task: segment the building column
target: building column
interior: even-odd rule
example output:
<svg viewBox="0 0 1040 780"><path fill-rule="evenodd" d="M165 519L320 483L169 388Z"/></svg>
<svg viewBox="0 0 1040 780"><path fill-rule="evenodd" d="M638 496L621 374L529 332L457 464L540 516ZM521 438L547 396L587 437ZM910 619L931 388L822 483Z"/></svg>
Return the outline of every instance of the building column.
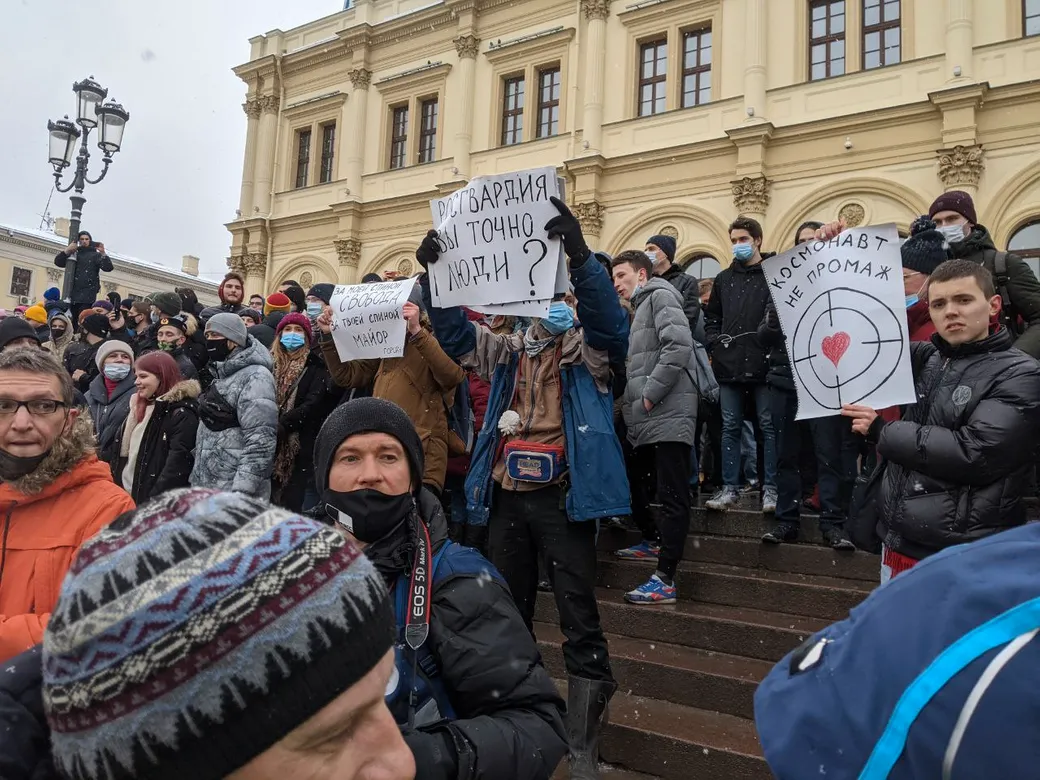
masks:
<svg viewBox="0 0 1040 780"><path fill-rule="evenodd" d="M342 139L344 144L345 177L350 197L360 198L362 194L362 181L364 165L364 145L368 96L368 91L371 80L371 71L364 68L355 68L348 73L353 89L343 109L345 120Z"/></svg>
<svg viewBox="0 0 1040 780"><path fill-rule="evenodd" d="M257 98L262 113L259 122L259 131L256 145L255 164L254 203L262 216L270 214L273 169L275 152L274 146L275 142L279 98L273 94Z"/></svg>
<svg viewBox="0 0 1040 780"><path fill-rule="evenodd" d="M746 177L732 182L732 191L734 199L734 205L739 215L750 217L760 222L764 222L770 201L770 195L769 190L772 183L764 176L753 177Z"/></svg>
<svg viewBox="0 0 1040 780"><path fill-rule="evenodd" d="M243 109L247 117L247 132L244 156L242 181L239 211L241 216L248 218L253 214L254 202L254 183L258 126L261 113L261 106L259 98L250 98L243 105Z"/></svg>
<svg viewBox="0 0 1040 780"><path fill-rule="evenodd" d="M455 136L454 155L454 165L457 175L466 179L470 178L470 162L472 143L472 120L474 97L475 63L480 41L473 34L463 34L453 40L459 59L458 63L459 73L458 79L460 92L458 119L458 129Z"/></svg>
<svg viewBox="0 0 1040 780"><path fill-rule="evenodd" d="M256 293L267 295L266 284L267 262L266 253L252 253L241 257L242 268L246 274L246 296Z"/></svg>
<svg viewBox="0 0 1040 780"><path fill-rule="evenodd" d="M340 268L340 274L339 283L344 284L351 284L358 283L358 268L361 251L361 242L358 238L335 239L334 246L338 257Z"/></svg>
<svg viewBox="0 0 1040 780"><path fill-rule="evenodd" d="M605 75L606 22L610 9L610 0L581 0L581 6L587 20L587 24L583 121L583 154L590 155L600 154L602 150L602 131Z"/></svg>
<svg viewBox="0 0 1040 780"><path fill-rule="evenodd" d="M972 10L973 0L947 0L946 51L946 70L945 75L947 82L963 82L973 80L973 29Z"/></svg>
<svg viewBox="0 0 1040 780"><path fill-rule="evenodd" d="M768 20L766 0L746 0L743 22L746 45L744 49L745 59L744 86L745 122L760 122L766 120L766 76Z"/></svg>

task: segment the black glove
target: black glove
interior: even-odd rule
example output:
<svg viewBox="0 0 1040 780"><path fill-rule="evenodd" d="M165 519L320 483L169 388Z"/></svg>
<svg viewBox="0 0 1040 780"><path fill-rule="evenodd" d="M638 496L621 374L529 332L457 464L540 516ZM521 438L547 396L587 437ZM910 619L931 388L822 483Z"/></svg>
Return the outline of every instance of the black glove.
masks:
<svg viewBox="0 0 1040 780"><path fill-rule="evenodd" d="M771 330L780 330L781 328L780 321L774 305L768 305L766 312L766 325Z"/></svg>
<svg viewBox="0 0 1040 780"><path fill-rule="evenodd" d="M429 230L416 252L416 258L418 262L424 269L428 270L430 264L434 263L438 260L440 249L437 240L437 230Z"/></svg>
<svg viewBox="0 0 1040 780"><path fill-rule="evenodd" d="M589 257L590 251L585 241L579 222L564 203L558 197L550 197L551 201L560 213L559 216L553 217L544 227L550 238L561 238L565 252L570 260L572 267L580 265Z"/></svg>

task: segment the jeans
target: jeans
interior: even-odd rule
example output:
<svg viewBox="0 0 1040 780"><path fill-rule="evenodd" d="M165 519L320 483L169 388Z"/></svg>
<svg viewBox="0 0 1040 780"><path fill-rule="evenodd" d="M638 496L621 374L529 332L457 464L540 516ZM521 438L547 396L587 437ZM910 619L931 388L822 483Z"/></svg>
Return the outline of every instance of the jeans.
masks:
<svg viewBox="0 0 1040 780"><path fill-rule="evenodd" d="M745 480L750 484L758 481L758 449L753 424L748 420L744 420L741 441L741 452L743 473Z"/></svg>
<svg viewBox="0 0 1040 780"><path fill-rule="evenodd" d="M560 627L565 637L562 649L568 674L598 681L613 682L607 643L602 631L595 593L597 522L571 522L562 506L563 494L560 486L548 486L537 490L521 492L504 490L496 484L489 524L489 558L505 579L521 616L533 636L533 620L537 595L539 561L543 556L559 613Z"/></svg>
<svg viewBox="0 0 1040 780"><path fill-rule="evenodd" d="M802 489L799 465L799 456L801 441L801 427L795 419L797 412L797 393L771 387L770 396L772 419L775 432L777 460L777 500L775 518L779 522L798 525L800 516L800 505Z"/></svg>
<svg viewBox="0 0 1040 780"><path fill-rule="evenodd" d="M763 463L764 475L762 482L765 487L776 487L776 445L770 410L770 394L766 384L722 383L720 387L721 393L720 400L723 420L722 439L723 480L726 487L736 489L740 486L741 442L743 431L745 399L753 399L763 441L764 453Z"/></svg>
<svg viewBox="0 0 1040 780"><path fill-rule="evenodd" d="M663 442L640 447L635 450L636 458L643 466L639 471L654 473L654 481L632 486L633 517L638 521L645 540L651 540L658 536L662 542L657 570L669 579L674 578L677 566L682 557L690 523L690 499L688 483L690 448L685 444L677 442ZM649 514L649 504L655 485L657 501L660 505L656 530Z"/></svg>

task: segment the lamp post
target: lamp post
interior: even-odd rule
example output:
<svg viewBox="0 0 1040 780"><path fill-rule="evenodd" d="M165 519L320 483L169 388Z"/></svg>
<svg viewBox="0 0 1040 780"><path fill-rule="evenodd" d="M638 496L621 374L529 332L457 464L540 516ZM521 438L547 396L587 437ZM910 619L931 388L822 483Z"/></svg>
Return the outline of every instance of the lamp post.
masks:
<svg viewBox="0 0 1040 780"><path fill-rule="evenodd" d="M67 115L61 120L48 122L49 139L49 161L53 166L57 191L63 193L74 191L71 197L70 243L77 243L84 200L83 194L86 184L96 184L105 178L114 154L120 150L124 129L130 115L120 104L110 101L103 103L109 93L90 77L72 86L77 96L77 116L74 124ZM103 168L95 180L88 177L90 155L88 144L90 133L97 128L99 134L98 147L103 155ZM67 260L63 284L63 299L71 302L71 292L76 270L76 254ZM62 173L72 165L77 140L81 141L72 180L62 188Z"/></svg>

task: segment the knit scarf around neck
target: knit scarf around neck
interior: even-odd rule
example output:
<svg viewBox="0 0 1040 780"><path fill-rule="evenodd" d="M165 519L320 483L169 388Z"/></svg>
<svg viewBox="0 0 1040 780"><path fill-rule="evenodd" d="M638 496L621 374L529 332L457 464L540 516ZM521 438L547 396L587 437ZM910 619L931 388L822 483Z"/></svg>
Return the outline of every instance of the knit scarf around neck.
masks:
<svg viewBox="0 0 1040 780"><path fill-rule="evenodd" d="M299 379L306 367L309 351L302 347L291 352L278 345L273 349L275 366L274 373L276 385L276 397L280 417L295 408ZM287 485L293 471L295 460L301 450L299 433L293 432L279 442L275 458L273 475L281 486Z"/></svg>
<svg viewBox="0 0 1040 780"><path fill-rule="evenodd" d="M536 357L549 346L554 343L557 337L542 328L537 329L544 335L540 338L535 334L536 326L532 325L524 332L524 345L526 353L530 358Z"/></svg>

